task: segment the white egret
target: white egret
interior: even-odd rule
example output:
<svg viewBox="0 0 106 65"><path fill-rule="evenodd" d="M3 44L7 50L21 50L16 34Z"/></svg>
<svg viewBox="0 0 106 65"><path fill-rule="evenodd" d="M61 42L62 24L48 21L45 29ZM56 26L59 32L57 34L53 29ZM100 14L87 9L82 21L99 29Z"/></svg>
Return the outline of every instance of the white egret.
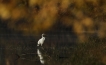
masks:
<svg viewBox="0 0 106 65"><path fill-rule="evenodd" d="M43 42L44 44L45 39L44 35L46 34L42 34L42 38L40 39L39 40L37 46L41 45L42 47Z"/></svg>

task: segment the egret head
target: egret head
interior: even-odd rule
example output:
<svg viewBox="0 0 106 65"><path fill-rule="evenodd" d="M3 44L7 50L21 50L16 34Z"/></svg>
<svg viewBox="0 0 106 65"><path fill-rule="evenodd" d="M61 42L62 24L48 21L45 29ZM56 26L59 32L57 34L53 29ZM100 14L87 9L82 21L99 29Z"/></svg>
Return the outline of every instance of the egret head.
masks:
<svg viewBox="0 0 106 65"><path fill-rule="evenodd" d="M43 32L42 37L45 35Z"/></svg>

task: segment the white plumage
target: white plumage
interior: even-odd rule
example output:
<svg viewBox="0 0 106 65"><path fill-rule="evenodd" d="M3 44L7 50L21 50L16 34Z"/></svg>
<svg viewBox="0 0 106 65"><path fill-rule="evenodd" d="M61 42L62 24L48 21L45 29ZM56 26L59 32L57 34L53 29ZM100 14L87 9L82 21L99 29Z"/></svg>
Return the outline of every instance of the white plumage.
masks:
<svg viewBox="0 0 106 65"><path fill-rule="evenodd" d="M43 38L39 39L37 46L41 45L42 46L45 40L45 37L43 37L44 34L42 34L42 37Z"/></svg>

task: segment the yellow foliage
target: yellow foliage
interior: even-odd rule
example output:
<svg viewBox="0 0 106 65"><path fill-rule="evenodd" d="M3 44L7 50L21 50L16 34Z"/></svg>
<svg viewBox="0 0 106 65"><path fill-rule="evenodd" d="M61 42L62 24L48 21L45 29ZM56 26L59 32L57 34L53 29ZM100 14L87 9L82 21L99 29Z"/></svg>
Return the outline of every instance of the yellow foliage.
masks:
<svg viewBox="0 0 106 65"><path fill-rule="evenodd" d="M8 26L8 28L13 29L17 31L20 31L26 33L40 33L51 29L53 25L55 25L56 22L62 22L60 23L67 27L72 27L73 31L77 34L86 32L90 33L94 33L96 29L94 28L98 27L98 36L105 37L105 35L104 33L106 32L104 28L105 28L105 25L99 27L98 24L100 24L103 20L105 23L106 7L106 1L104 0L4 0L0 1L0 15L1 19L6 20L10 20L6 22ZM98 22L99 20L100 22Z"/></svg>

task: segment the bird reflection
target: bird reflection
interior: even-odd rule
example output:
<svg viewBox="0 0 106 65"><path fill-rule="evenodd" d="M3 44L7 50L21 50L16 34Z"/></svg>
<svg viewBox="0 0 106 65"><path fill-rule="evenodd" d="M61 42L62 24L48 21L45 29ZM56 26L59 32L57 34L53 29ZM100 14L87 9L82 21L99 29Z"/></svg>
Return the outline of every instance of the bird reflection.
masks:
<svg viewBox="0 0 106 65"><path fill-rule="evenodd" d="M37 53L39 57L41 64L45 64L45 61L40 48L38 48L37 51Z"/></svg>

